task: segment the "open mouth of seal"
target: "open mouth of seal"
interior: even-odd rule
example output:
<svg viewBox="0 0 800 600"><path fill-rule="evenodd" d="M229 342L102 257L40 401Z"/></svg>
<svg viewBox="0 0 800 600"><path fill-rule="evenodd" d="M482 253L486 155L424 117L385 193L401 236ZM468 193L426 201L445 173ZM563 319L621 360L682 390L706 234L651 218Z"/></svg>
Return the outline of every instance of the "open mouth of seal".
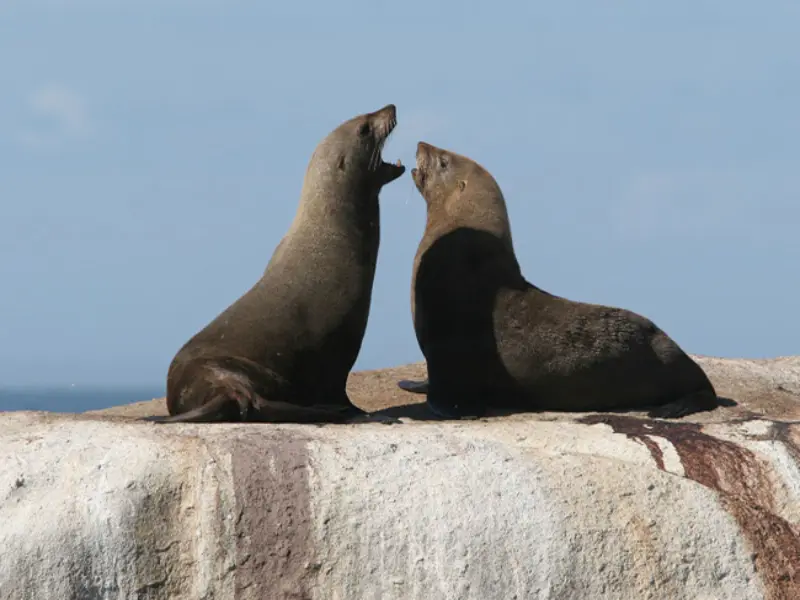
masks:
<svg viewBox="0 0 800 600"><path fill-rule="evenodd" d="M382 157L381 153L386 142L397 124L396 118L392 118L386 125L384 134L376 149L374 164L375 164L374 170L378 173L381 182L385 184L394 180L401 176L405 171L405 167L399 159L393 164L385 162Z"/></svg>

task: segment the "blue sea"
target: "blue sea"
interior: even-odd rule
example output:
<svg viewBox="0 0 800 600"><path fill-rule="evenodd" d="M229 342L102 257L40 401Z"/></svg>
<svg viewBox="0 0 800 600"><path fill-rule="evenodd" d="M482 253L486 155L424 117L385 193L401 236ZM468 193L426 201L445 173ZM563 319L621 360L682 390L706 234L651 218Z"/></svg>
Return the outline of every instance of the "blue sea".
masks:
<svg viewBox="0 0 800 600"><path fill-rule="evenodd" d="M163 397L165 393L164 387L154 386L128 387L91 387L75 385L60 387L34 387L0 388L0 411L25 410L64 412L74 413L105 408Z"/></svg>

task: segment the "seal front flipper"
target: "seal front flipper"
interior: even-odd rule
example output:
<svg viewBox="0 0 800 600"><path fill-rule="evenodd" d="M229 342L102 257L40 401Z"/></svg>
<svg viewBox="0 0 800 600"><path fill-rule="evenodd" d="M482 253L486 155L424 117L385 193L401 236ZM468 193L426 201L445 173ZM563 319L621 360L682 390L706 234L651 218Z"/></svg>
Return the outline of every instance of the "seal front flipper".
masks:
<svg viewBox="0 0 800 600"><path fill-rule="evenodd" d="M399 388L412 393L427 394L429 387L429 379L423 380L401 380L397 382Z"/></svg>
<svg viewBox="0 0 800 600"><path fill-rule="evenodd" d="M440 419L453 420L473 420L485 416L487 408L486 404L480 393L464 391L450 384L446 389L445 396L440 392L428 393L426 403L430 410Z"/></svg>
<svg viewBox="0 0 800 600"><path fill-rule="evenodd" d="M427 404L431 411L439 418L445 420L476 420L483 416L483 412L481 410L479 415L476 411L465 411L457 404L450 406L439 404L440 403L431 402L429 397Z"/></svg>
<svg viewBox="0 0 800 600"><path fill-rule="evenodd" d="M345 406L321 404L305 406L282 401L266 400L259 397L257 414L248 420L263 422L325 423L341 423L365 413L353 405Z"/></svg>
<svg viewBox="0 0 800 600"><path fill-rule="evenodd" d="M398 418L386 415L372 414L364 412L363 413L350 418L345 422L348 424L373 423L378 423L390 425L398 424L402 424L402 421Z"/></svg>
<svg viewBox="0 0 800 600"><path fill-rule="evenodd" d="M713 410L719 406L719 401L716 393L708 390L702 390L700 391L688 394L672 402L658 406L647 413L649 418L665 418L674 419L683 417L693 413Z"/></svg>

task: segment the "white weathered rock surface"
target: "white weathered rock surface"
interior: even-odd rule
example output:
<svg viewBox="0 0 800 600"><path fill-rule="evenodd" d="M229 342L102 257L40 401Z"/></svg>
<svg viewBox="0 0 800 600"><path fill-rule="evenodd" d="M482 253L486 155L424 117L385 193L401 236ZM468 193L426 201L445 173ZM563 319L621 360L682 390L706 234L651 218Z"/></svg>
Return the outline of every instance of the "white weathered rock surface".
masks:
<svg viewBox="0 0 800 600"><path fill-rule="evenodd" d="M0 599L342 599L532 599L797 600L800 593L800 358L753 361L701 358L721 393L740 404L681 421L655 421L633 414L534 414L456 423L409 421L400 425L314 426L290 425L160 425L101 414L69 415L24 412L0 414ZM395 384L390 376L374 389Z"/></svg>

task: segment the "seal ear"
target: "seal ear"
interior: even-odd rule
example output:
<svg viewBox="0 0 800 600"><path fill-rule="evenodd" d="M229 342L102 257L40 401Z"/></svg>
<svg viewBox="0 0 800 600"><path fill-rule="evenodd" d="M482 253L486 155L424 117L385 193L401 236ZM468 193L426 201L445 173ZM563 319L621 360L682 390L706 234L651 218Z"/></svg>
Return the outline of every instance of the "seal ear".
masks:
<svg viewBox="0 0 800 600"><path fill-rule="evenodd" d="M465 189L467 185L467 181L465 180L459 180L457 183L458 187L460 192L463 192Z"/></svg>
<svg viewBox="0 0 800 600"><path fill-rule="evenodd" d="M346 170L346 158L343 154L339 159L337 166L339 170L344 171Z"/></svg>

